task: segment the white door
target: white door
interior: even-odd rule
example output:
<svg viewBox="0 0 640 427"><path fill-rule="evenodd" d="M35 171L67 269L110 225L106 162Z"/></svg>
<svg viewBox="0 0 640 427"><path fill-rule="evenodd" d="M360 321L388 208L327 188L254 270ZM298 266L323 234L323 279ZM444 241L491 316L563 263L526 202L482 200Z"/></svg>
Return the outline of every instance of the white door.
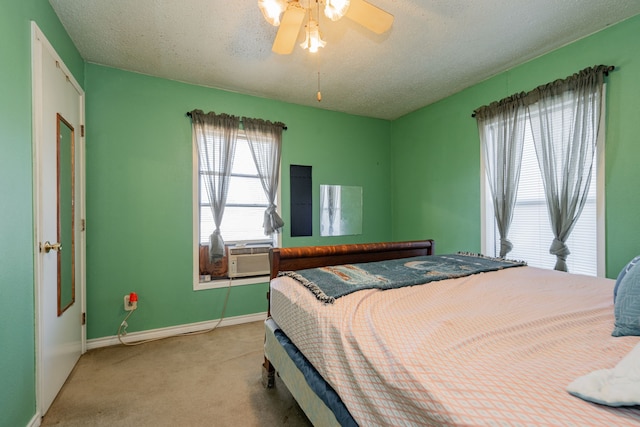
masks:
<svg viewBox="0 0 640 427"><path fill-rule="evenodd" d="M36 300L37 404L41 417L45 414L81 355L85 351L84 304L84 142L83 132L84 93L64 64L34 22L32 26L33 40L34 181L36 274L35 293Z"/></svg>

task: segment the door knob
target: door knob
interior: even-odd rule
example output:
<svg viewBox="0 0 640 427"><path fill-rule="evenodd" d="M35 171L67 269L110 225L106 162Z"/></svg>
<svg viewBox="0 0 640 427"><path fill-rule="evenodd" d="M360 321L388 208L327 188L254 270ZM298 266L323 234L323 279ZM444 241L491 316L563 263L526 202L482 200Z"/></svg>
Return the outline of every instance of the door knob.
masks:
<svg viewBox="0 0 640 427"><path fill-rule="evenodd" d="M59 252L62 251L62 246L60 243L56 243L52 244L48 241L47 240L41 248L41 251L43 248L45 252L48 253L52 250Z"/></svg>

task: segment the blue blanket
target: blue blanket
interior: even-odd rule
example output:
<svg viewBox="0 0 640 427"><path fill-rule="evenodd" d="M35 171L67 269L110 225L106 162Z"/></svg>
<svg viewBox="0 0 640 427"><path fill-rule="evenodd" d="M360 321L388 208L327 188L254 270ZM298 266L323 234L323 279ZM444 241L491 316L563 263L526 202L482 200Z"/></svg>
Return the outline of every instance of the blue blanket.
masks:
<svg viewBox="0 0 640 427"><path fill-rule="evenodd" d="M526 265L526 262L487 257L477 254L460 253L448 255L434 255L366 263L349 264L316 268L294 271L279 272L279 276L287 276L291 277L312 291L318 300L327 303L334 303L335 299L359 290L376 288L382 290L422 284L434 281L466 276L483 272L494 271L506 268Z"/></svg>

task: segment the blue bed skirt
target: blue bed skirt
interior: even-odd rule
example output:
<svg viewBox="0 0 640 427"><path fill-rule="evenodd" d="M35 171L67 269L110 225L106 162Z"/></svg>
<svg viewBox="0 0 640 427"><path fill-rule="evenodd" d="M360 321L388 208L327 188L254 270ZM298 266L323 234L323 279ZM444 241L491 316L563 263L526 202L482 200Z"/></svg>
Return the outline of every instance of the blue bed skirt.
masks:
<svg viewBox="0 0 640 427"><path fill-rule="evenodd" d="M344 427L357 427L358 425L355 421L338 395L335 391L323 378L303 354L277 326L270 318L267 322L272 322L271 327L276 338L279 343L304 377L305 380L311 389L333 413L337 421Z"/></svg>

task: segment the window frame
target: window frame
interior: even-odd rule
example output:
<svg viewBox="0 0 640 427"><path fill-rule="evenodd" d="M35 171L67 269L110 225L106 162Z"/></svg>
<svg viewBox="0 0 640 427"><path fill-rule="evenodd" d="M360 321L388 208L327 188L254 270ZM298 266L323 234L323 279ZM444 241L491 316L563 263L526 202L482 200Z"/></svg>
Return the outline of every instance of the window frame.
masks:
<svg viewBox="0 0 640 427"><path fill-rule="evenodd" d="M200 179L199 156L197 142L194 135L192 142L192 224L193 236L192 234L193 275L192 279L194 291L249 285L269 282L270 278L269 275L239 278L228 278L213 280L205 282L200 281L199 251L200 245ZM276 201L277 206L276 211L281 217L281 187L282 163L281 163L279 172L279 182ZM282 233L276 233L276 237L272 240L275 247L281 247L282 243ZM241 129L239 132L245 132Z"/></svg>
<svg viewBox="0 0 640 427"><path fill-rule="evenodd" d="M605 151L606 129L606 83L602 91L602 108L600 114L600 125L596 145L596 173L595 177L596 183L596 236L594 249L596 253L596 277L606 277L606 225L605 216L606 212L605 205L606 190L605 185ZM497 233L491 195L486 176L486 162L484 150L480 150L480 178L481 186L480 190L481 202L481 253L490 255L497 253L495 242L491 237ZM530 122L525 125L530 126Z"/></svg>

